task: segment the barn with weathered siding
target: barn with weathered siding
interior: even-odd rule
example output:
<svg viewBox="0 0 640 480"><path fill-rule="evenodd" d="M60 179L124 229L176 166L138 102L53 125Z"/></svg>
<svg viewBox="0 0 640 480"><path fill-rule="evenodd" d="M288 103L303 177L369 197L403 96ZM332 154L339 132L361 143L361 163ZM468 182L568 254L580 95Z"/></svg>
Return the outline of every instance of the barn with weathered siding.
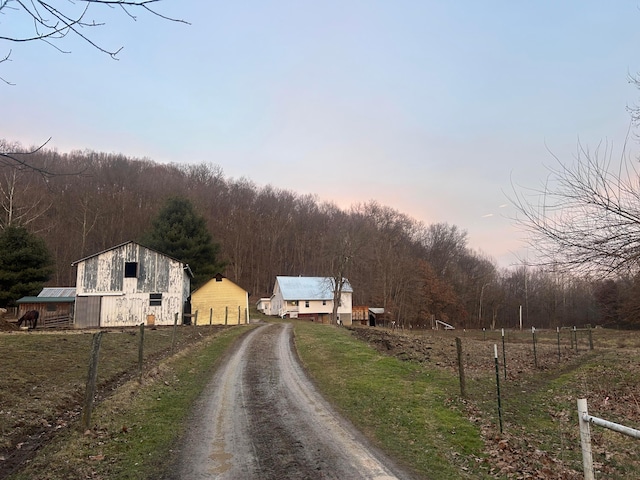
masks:
<svg viewBox="0 0 640 480"><path fill-rule="evenodd" d="M75 318L75 326L79 328L135 326L140 324L173 325L176 313L181 323L184 306L190 296L190 281L193 276L188 265L162 253L130 241L74 262L72 265L77 267Z"/></svg>
<svg viewBox="0 0 640 480"><path fill-rule="evenodd" d="M213 324L224 325L233 325L249 323L248 302L248 292L221 274L217 274L214 278L209 281L193 293L191 298L192 314L197 313L197 325L203 325Z"/></svg>

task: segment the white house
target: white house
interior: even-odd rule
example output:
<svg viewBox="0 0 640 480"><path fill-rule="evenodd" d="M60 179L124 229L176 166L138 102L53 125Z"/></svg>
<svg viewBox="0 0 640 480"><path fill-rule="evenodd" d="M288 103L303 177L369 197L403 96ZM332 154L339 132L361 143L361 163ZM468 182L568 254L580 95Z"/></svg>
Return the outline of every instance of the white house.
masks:
<svg viewBox="0 0 640 480"><path fill-rule="evenodd" d="M77 266L75 321L75 327L110 327L133 326L142 324L173 325L176 313L181 324L184 306L190 296L190 280L193 275L188 265L166 255L133 242L127 242L74 262L72 266Z"/></svg>
<svg viewBox="0 0 640 480"><path fill-rule="evenodd" d="M330 277L301 277L277 276L275 284L273 294L270 300L270 309L271 315L277 315L281 317L298 318L304 318L323 323L331 323L331 316L333 309L334 285L334 279ZM339 320L346 325L352 325L352 301L353 291L349 282L345 280L342 290L337 312Z"/></svg>

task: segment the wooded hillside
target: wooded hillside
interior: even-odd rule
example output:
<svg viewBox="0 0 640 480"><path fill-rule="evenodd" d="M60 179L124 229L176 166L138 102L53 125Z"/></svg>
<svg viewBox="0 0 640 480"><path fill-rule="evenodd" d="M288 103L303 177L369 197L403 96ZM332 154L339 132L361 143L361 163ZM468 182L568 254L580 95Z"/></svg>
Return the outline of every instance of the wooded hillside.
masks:
<svg viewBox="0 0 640 480"><path fill-rule="evenodd" d="M0 168L1 227L18 223L45 240L55 261L55 272L49 285L72 286L76 281L71 262L129 240L139 241L168 197L185 196L205 219L215 242L220 243L220 259L227 263L225 275L251 293L252 297L270 296L276 275L332 276L343 271L354 288L354 304L386 308L390 319L403 325L430 326L433 317L463 328L517 326L519 306L523 305L525 325L547 326L597 323L590 284L522 267L500 272L493 261L469 249L465 230L446 224L427 225L374 201L352 206L347 212L309 195L301 195L272 186L260 186L247 178L227 179L218 165L204 163L188 165L166 164L91 151L64 153L43 149L23 156L15 153L14 158L28 160L29 169L13 165ZM190 265L196 273L199 265Z"/></svg>

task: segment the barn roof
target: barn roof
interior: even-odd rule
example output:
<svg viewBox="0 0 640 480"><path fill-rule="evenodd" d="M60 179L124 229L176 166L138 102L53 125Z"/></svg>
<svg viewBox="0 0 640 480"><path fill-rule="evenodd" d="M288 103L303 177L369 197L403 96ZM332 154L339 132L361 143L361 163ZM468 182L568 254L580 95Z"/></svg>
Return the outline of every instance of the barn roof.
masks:
<svg viewBox="0 0 640 480"><path fill-rule="evenodd" d="M276 279L284 300L333 300L334 280L332 277L305 277L279 276ZM343 292L353 293L351 285L346 279L342 289Z"/></svg>
<svg viewBox="0 0 640 480"><path fill-rule="evenodd" d="M37 297L47 297L51 298L68 297L75 297L76 293L75 287L44 287Z"/></svg>
<svg viewBox="0 0 640 480"><path fill-rule="evenodd" d="M21 304L48 303L71 303L75 301L76 290L75 287L44 287L38 295L39 296L25 296L16 301L16 303Z"/></svg>
<svg viewBox="0 0 640 480"><path fill-rule="evenodd" d="M17 304L25 304L48 303L71 303L75 302L75 296L71 297L53 297L31 296L23 297L16 301Z"/></svg>
<svg viewBox="0 0 640 480"><path fill-rule="evenodd" d="M72 262L71 266L74 266L91 258L98 256L102 254L125 246L129 244L134 244L151 251L155 252L179 263L184 265L185 269L192 278L194 277L193 273L189 265L176 258L154 249L143 245L137 242L132 241L128 241L112 247Z"/></svg>

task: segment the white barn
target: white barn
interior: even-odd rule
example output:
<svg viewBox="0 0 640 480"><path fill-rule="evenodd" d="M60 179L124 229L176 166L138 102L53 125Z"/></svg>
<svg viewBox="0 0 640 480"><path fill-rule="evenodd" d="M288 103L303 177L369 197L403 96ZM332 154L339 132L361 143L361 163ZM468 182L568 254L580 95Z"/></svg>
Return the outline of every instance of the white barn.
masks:
<svg viewBox="0 0 640 480"><path fill-rule="evenodd" d="M142 324L173 325L176 313L181 324L184 306L190 296L190 281L193 275L188 265L152 249L130 241L74 262L72 266L77 266L75 326L79 328L96 327L112 327L133 326Z"/></svg>
<svg viewBox="0 0 640 480"><path fill-rule="evenodd" d="M273 293L270 300L270 313L281 317L298 318L304 318L323 323L331 323L331 316L333 309L334 286L335 282L332 277L305 277L277 276ZM339 320L346 325L352 325L352 301L353 291L349 282L345 280L342 290L337 312Z"/></svg>

